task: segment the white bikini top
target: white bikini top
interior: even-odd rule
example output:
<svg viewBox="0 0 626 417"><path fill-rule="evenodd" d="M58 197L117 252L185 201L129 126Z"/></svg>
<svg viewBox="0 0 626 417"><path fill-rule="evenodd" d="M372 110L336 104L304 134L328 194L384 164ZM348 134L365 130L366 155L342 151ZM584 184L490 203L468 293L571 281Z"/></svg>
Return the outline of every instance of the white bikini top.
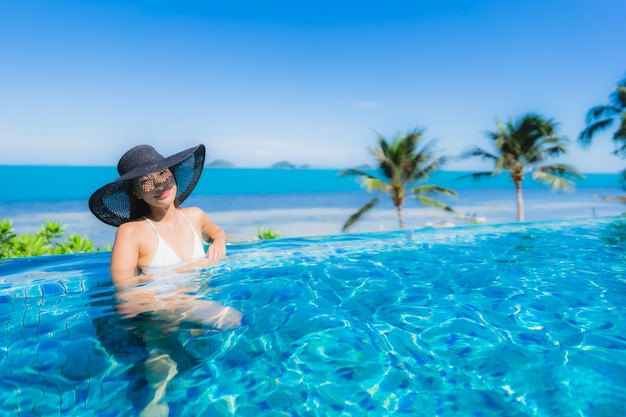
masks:
<svg viewBox="0 0 626 417"><path fill-rule="evenodd" d="M183 261L160 235L152 221L145 217L145 219L155 232L158 238L158 243L156 252L150 264L144 268L140 268L140 272L142 275L149 274L159 271L159 270L170 269L181 264L195 261L204 258L205 254L203 242L201 238L196 232L192 224L182 211L179 211L187 221L191 229L194 236L194 246L192 258L188 261L183 262Z"/></svg>

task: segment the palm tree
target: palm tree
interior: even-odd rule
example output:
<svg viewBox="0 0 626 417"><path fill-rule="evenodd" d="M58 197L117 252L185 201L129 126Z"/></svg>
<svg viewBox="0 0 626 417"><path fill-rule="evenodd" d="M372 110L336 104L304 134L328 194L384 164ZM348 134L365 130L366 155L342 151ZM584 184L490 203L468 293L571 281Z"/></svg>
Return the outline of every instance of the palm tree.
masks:
<svg viewBox="0 0 626 417"><path fill-rule="evenodd" d="M445 162L446 158L441 156L437 158L434 154L434 142L429 142L418 150L418 144L422 136L423 130L417 130L397 135L391 143L381 136L377 134L378 147L369 150L377 162L380 178L376 177L358 169L349 169L341 171L338 175L354 175L359 177L361 184L365 186L369 192L374 191L388 193L397 211L400 229L404 229L404 223L402 209L408 193L414 194L419 202L427 206L440 208L446 211L454 213L454 210L442 202L428 196L428 194L445 194L456 197L456 193L449 189L435 185L426 185L414 186L417 182L427 180L430 174L438 169ZM375 197L356 212L343 225L342 232L346 232L349 228L378 203L380 197Z"/></svg>
<svg viewBox="0 0 626 417"><path fill-rule="evenodd" d="M490 153L478 147L471 148L462 154L462 158L477 157L494 162L494 170L487 172L482 172L468 175L476 179L500 174L504 170L508 170L516 189L518 221L524 221L524 213L522 191L522 182L527 173L531 173L532 179L544 184L550 185L554 191L561 190L565 191L573 189L574 183L565 176L584 178L584 176L571 166L563 164L541 165L546 159L569 153L566 144L569 139L556 134L556 123L537 114L529 113L514 122L510 120L506 125L497 120L498 130L493 132L487 132L487 137L493 141L496 152Z"/></svg>
<svg viewBox="0 0 626 417"><path fill-rule="evenodd" d="M580 133L578 140L584 147L589 146L593 137L599 132L611 127L616 123L620 123L613 135L613 141L615 142L616 148L613 154L626 158L626 78L623 78L614 89L609 97L609 105L599 105L592 108L588 111L586 118L587 127ZM626 169L621 171L621 182L626 190Z"/></svg>

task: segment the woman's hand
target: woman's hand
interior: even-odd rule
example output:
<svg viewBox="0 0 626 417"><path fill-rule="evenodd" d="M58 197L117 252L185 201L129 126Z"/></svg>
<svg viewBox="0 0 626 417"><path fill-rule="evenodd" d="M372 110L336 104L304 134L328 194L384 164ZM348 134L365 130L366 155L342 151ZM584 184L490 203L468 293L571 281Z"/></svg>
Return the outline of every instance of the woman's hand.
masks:
<svg viewBox="0 0 626 417"><path fill-rule="evenodd" d="M215 240L210 246L207 252L207 256L209 260L218 260L226 256L226 247L225 242L223 238L219 238Z"/></svg>

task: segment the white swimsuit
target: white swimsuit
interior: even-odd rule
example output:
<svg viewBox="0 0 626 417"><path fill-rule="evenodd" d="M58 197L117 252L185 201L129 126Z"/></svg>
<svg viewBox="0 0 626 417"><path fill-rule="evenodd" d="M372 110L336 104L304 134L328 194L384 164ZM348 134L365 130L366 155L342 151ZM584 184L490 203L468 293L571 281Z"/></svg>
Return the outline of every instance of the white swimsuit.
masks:
<svg viewBox="0 0 626 417"><path fill-rule="evenodd" d="M158 238L158 243L156 252L150 264L144 268L140 268L142 274L151 274L155 272L171 269L184 263L192 262L204 258L205 254L203 242L201 238L196 232L188 218L187 218L182 211L180 212L187 221L194 235L194 246L192 258L188 261L183 261L160 235L152 221L146 218L145 219L155 232Z"/></svg>

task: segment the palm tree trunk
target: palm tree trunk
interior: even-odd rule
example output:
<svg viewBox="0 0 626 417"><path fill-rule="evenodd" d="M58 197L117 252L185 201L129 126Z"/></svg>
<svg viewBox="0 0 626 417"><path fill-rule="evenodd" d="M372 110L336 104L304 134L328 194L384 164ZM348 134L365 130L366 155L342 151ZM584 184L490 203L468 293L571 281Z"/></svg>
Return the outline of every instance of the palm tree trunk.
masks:
<svg viewBox="0 0 626 417"><path fill-rule="evenodd" d="M516 191L517 205L517 220L521 222L522 221L524 221L524 207L522 193L521 181L519 182L515 182Z"/></svg>
<svg viewBox="0 0 626 417"><path fill-rule="evenodd" d="M396 206L398 215L399 222L399 226L402 231L404 228L404 223L402 213L402 206L401 204Z"/></svg>

